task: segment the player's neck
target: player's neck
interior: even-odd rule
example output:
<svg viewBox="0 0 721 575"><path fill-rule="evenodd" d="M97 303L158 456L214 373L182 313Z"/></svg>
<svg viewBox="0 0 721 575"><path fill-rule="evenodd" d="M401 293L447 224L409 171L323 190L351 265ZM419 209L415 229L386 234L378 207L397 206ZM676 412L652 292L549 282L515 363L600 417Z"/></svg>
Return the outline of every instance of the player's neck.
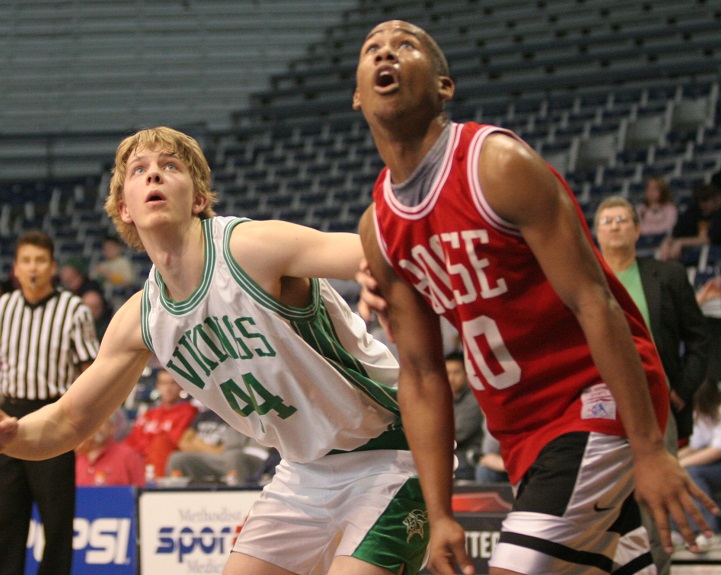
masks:
<svg viewBox="0 0 721 575"><path fill-rule="evenodd" d="M395 129L377 128L372 131L380 156L391 171L393 182L397 184L403 183L410 177L440 136L447 122L436 119L430 123L426 129L420 132L416 130L400 131Z"/></svg>
<svg viewBox="0 0 721 575"><path fill-rule="evenodd" d="M204 264L204 237L201 220L194 218L189 228L181 230L174 234L160 234L153 237L151 242L143 239L148 255L162 277L167 290L166 296L176 301L184 301L193 294L202 279Z"/></svg>

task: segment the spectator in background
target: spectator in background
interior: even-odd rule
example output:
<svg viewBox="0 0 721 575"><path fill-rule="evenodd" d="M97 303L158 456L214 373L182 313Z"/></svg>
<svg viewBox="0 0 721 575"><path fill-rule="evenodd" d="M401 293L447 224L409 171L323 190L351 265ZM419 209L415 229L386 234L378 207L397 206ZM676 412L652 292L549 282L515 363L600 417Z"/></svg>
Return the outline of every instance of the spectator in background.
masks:
<svg viewBox="0 0 721 575"><path fill-rule="evenodd" d="M708 355L709 335L705 319L697 302L695 293L684 267L675 262L664 262L648 257L637 257L636 246L640 233L639 217L630 203L620 196L610 196L600 203L595 214L595 231L600 250L606 262L626 288L642 314L656 344L669 383L673 417L670 423L675 423L678 431L672 430L667 446L674 454L677 450L675 438L686 441L691 433L693 412L692 399L706 376Z"/></svg>
<svg viewBox="0 0 721 575"><path fill-rule="evenodd" d="M475 479L477 483L504 483L509 481L504 462L500 452L500 444L490 433L484 423L484 433L481 448L481 454L475 470Z"/></svg>
<svg viewBox="0 0 721 575"><path fill-rule="evenodd" d="M469 459L469 454L480 443L483 436L484 417L468 383L462 352L452 352L445 357L445 363L449 382L453 393L456 449L455 453L458 463L453 476L458 480L473 480L476 472Z"/></svg>
<svg viewBox="0 0 721 575"><path fill-rule="evenodd" d="M710 183L698 185L693 191L693 200L686 210L680 214L671 235L662 242L659 251L659 258L665 260L679 260L688 265L695 265L698 259L698 248L705 245L721 245L721 189Z"/></svg>
<svg viewBox="0 0 721 575"><path fill-rule="evenodd" d="M721 276L715 275L704 281L697 291L696 296L698 302L706 318L710 336L708 367L707 373L709 378L715 381L721 381Z"/></svg>
<svg viewBox="0 0 721 575"><path fill-rule="evenodd" d="M611 196L600 203L595 214L595 232L601 252L606 262L626 288L639 309L655 341L670 388L670 398L673 417L669 417L664 436L667 449L677 455L679 441L687 442L693 428L693 397L706 376L709 336L703 315L697 303L694 291L684 267L676 262L660 261L649 257L643 258L637 257L636 246L640 236L639 217L631 203L619 196ZM645 525L650 534L652 551L659 575L669 575L671 566L671 556L664 549L655 526L646 513L642 510Z"/></svg>
<svg viewBox="0 0 721 575"><path fill-rule="evenodd" d="M642 237L660 238L671 233L678 219L678 210L671 195L670 187L665 179L660 176L652 176L647 179L643 201L636 206L639 218L640 232Z"/></svg>
<svg viewBox="0 0 721 575"><path fill-rule="evenodd" d="M719 189L721 189L721 171L717 172L711 176L710 183L712 185Z"/></svg>
<svg viewBox="0 0 721 575"><path fill-rule="evenodd" d="M102 340L104 334L112 318L113 312L102 292L95 290L89 290L84 293L81 298L84 304L90 309L95 325L98 340Z"/></svg>
<svg viewBox="0 0 721 575"><path fill-rule="evenodd" d="M68 291L58 291L53 284L57 269L53 240L43 232L31 231L18 237L13 266L21 288L0 296L0 395L4 412L13 417L22 417L54 403L67 392L74 380L92 363L98 351L98 345L90 312L82 303L81 299ZM24 574L27 541L33 503L37 504L44 530L45 545L38 575L70 575L72 559L73 520L75 508L75 460L73 450L43 461L27 461L0 453L0 575Z"/></svg>
<svg viewBox="0 0 721 575"><path fill-rule="evenodd" d="M100 279L104 285L108 285L116 287L133 288L137 285L137 276L131 260L125 253L124 246L118 238L111 236L107 236L102 243L102 259L94 268L92 277Z"/></svg>
<svg viewBox="0 0 721 575"><path fill-rule="evenodd" d="M178 475L188 477L193 481L212 481L216 482L226 480L244 485L259 472L268 456L268 450L262 447L249 437L238 432L229 426L223 419L210 409L201 409L190 426L183 433L178 444L178 450L171 454L167 465L166 476Z"/></svg>
<svg viewBox="0 0 721 575"><path fill-rule="evenodd" d="M71 257L66 260L61 266L59 272L59 280L61 286L74 294L82 297L87 291L96 291L102 293L103 289L101 284L94 280L89 279L87 275L87 263L83 258Z"/></svg>
<svg viewBox="0 0 721 575"><path fill-rule="evenodd" d="M107 236L102 243L102 259L92 270L91 277L101 282L103 287L103 293L113 309L119 309L137 288L138 278L131 259L125 253L124 247L120 240L113 236Z"/></svg>
<svg viewBox="0 0 721 575"><path fill-rule="evenodd" d="M62 287L81 297L84 303L91 311L95 324L97 338L101 340L112 316L112 310L104 294L103 288L99 282L89 279L87 275L87 263L83 258L73 257L67 259L60 268L59 279Z"/></svg>
<svg viewBox="0 0 721 575"><path fill-rule="evenodd" d="M159 405L149 409L139 416L124 441L126 445L134 449L143 456L145 465L152 465L156 476L163 476L170 454L177 449L181 437L197 414L197 408L184 398L185 393L168 371L162 369L157 372L156 379L156 389L159 395Z"/></svg>
<svg viewBox="0 0 721 575"><path fill-rule="evenodd" d="M679 452L680 462L701 489L711 497L715 497L720 504L721 502L718 496L721 491L721 392L717 381L707 378L694 398L695 416L694 430L688 446ZM700 552L708 551L713 543L721 539L719 519L706 510L702 510L707 523L713 528L715 533L711 540L701 533L697 535L696 541Z"/></svg>
<svg viewBox="0 0 721 575"><path fill-rule="evenodd" d="M142 455L132 448L125 444L116 442L114 438L119 429L123 427L125 419L123 412L119 409L105 421L95 433L83 442L75 449L76 457L76 486L118 486L123 485L144 486L144 461Z"/></svg>
<svg viewBox="0 0 721 575"><path fill-rule="evenodd" d="M248 483L250 485L264 486L270 482L275 475L277 466L281 463L282 460L280 454L277 449L271 447L268 450L268 456L259 470L254 475L249 478Z"/></svg>

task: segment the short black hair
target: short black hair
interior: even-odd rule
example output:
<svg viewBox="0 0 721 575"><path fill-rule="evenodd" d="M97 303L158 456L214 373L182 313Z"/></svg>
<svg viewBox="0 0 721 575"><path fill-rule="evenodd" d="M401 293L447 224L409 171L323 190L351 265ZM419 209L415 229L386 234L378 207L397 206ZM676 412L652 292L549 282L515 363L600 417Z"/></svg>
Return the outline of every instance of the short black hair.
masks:
<svg viewBox="0 0 721 575"><path fill-rule="evenodd" d="M454 350L449 353L444 357L445 361L459 361L464 364L464 356L463 352L458 350Z"/></svg>
<svg viewBox="0 0 721 575"><path fill-rule="evenodd" d="M715 185L710 183L701 184L694 188L692 194L695 200L699 203L707 201L712 199L717 196L721 195L721 189Z"/></svg>
<svg viewBox="0 0 721 575"><path fill-rule="evenodd" d="M54 260L54 247L55 247L53 239L47 234L38 230L31 230L20 235L17 241L15 249L15 259L17 259L19 248L25 245L33 245L37 247L45 249L49 252L51 260Z"/></svg>

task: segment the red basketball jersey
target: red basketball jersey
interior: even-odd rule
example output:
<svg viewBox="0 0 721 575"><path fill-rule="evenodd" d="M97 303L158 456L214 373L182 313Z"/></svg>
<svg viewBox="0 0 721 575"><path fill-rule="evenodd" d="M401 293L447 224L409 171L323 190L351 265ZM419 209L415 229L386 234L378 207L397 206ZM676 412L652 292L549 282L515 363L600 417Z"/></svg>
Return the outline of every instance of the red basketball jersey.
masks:
<svg viewBox="0 0 721 575"><path fill-rule="evenodd" d="M469 380L488 421L489 429L499 441L511 481L518 482L545 444L559 435L573 431L591 431L624 436L624 430L608 387L602 381L581 328L571 310L559 299L518 229L495 214L486 202L478 178L478 158L485 138L492 132L512 133L490 125L451 124L451 134L443 162L429 193L418 206L408 207L398 202L391 188L388 168L381 172L374 188L376 229L382 251L396 271L419 291L437 313L446 317L458 330L462 338ZM657 354L642 317L628 294L596 252L615 297L623 308L645 368L657 417L663 430L668 414L667 383ZM553 171L573 200L590 242L592 237L570 187Z"/></svg>

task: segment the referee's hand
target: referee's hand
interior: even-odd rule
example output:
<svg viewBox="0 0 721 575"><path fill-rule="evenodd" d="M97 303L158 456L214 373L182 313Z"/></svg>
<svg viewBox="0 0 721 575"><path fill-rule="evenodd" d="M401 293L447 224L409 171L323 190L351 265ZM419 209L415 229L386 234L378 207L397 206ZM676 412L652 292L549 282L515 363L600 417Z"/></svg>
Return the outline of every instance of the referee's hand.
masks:
<svg viewBox="0 0 721 575"><path fill-rule="evenodd" d="M4 451L8 444L14 440L18 433L19 426L17 418L8 416L4 411L0 410L0 452Z"/></svg>

